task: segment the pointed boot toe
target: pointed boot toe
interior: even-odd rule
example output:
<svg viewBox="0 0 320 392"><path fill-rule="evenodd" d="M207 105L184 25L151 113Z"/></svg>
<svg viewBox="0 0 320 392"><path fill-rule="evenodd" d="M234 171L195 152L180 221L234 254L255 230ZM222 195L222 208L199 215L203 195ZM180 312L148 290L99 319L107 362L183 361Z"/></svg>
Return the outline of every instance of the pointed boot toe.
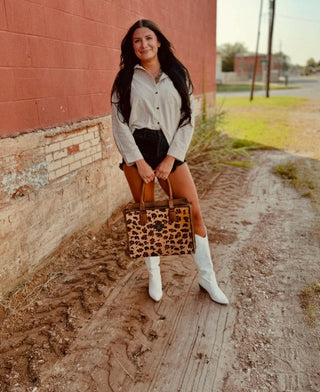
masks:
<svg viewBox="0 0 320 392"><path fill-rule="evenodd" d="M157 283L149 281L149 296L156 302L160 301L162 297L163 294L161 284L160 287Z"/></svg>
<svg viewBox="0 0 320 392"><path fill-rule="evenodd" d="M209 282L202 279L199 279L199 285L201 289L207 292L212 300L220 304L226 305L229 304L229 300L220 288L219 286L216 286L211 283L213 282Z"/></svg>

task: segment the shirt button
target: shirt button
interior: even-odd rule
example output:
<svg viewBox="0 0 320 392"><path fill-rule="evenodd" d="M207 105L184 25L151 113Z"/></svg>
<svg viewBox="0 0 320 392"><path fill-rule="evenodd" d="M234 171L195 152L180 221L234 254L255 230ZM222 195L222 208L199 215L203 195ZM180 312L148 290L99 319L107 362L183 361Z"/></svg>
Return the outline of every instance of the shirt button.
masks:
<svg viewBox="0 0 320 392"><path fill-rule="evenodd" d="M159 110L159 107L155 108L158 110Z"/></svg>
<svg viewBox="0 0 320 392"><path fill-rule="evenodd" d="M155 94L158 94L158 91L156 91Z"/></svg>

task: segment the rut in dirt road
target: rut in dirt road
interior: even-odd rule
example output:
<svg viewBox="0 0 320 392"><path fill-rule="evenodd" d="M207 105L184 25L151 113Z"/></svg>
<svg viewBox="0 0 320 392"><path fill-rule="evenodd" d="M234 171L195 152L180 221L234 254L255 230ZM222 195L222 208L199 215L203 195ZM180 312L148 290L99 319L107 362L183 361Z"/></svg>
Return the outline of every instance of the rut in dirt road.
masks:
<svg viewBox="0 0 320 392"><path fill-rule="evenodd" d="M142 261L131 261L124 255L125 239L124 224L120 214L108 233L85 238L92 245L75 248L73 268L62 272L50 287L30 310L34 318L28 321L29 329L7 332L4 355L7 376L3 391L72 392L78 391L125 392L208 392L320 391L320 329L306 324L298 296L304 288L320 276L319 265L320 255L318 239L313 231L317 221L309 200L298 196L295 191L272 173L271 168L289 156L281 151L265 151L256 154L257 163L252 169L234 168L226 170L211 183L205 181L208 175L195 170L194 175L202 196L201 204L207 227L218 280L229 298L230 305L222 306L212 302L206 293L200 291L197 281L197 270L191 256L163 258L161 265L164 292L163 299L157 304L148 297L148 275ZM33 358L32 366L24 366L32 354ZM20 367L15 367L15 355ZM34 381L29 374L33 368Z"/></svg>

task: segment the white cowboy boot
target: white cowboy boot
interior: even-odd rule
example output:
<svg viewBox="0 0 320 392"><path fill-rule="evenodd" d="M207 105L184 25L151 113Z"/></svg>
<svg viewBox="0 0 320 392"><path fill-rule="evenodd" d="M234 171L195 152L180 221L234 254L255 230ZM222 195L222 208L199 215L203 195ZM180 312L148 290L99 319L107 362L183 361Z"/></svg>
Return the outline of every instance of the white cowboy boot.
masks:
<svg viewBox="0 0 320 392"><path fill-rule="evenodd" d="M157 302L162 298L162 287L160 269L160 257L158 256L154 256L152 257L148 257L144 258L146 266L148 270L149 274L149 294L152 299Z"/></svg>
<svg viewBox="0 0 320 392"><path fill-rule="evenodd" d="M195 233L196 247L196 251L193 256L195 261L199 268L199 276L198 280L200 287L206 290L210 296L212 300L221 304L228 304L229 302L227 298L218 285L212 263L209 244L207 234L204 238L196 234Z"/></svg>

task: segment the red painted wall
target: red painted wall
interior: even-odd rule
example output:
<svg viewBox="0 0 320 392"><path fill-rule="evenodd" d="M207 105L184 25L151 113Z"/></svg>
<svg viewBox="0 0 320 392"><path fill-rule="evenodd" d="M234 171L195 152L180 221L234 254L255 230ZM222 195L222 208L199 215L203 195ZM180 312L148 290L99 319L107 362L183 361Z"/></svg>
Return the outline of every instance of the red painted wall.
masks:
<svg viewBox="0 0 320 392"><path fill-rule="evenodd" d="M215 82L216 0L149 0L0 0L0 136L7 136L100 115L104 115L110 112L109 96L113 80L119 68L120 54L120 42L127 30L137 19L148 18L157 22L176 49L176 54L189 69L195 86L195 93L203 92L203 79L207 91L214 91Z"/></svg>

